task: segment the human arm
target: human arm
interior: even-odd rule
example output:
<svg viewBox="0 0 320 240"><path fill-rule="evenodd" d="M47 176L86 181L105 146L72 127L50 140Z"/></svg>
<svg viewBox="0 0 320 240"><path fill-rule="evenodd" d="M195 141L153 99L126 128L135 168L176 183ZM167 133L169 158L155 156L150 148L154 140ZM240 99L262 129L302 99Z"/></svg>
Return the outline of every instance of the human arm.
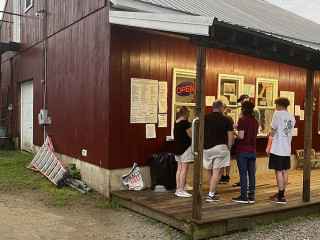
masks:
<svg viewBox="0 0 320 240"><path fill-rule="evenodd" d="M273 140L274 135L275 137L275 132L276 130L272 128L271 127L271 132L269 133L268 144L266 150L267 155L270 156L270 152Z"/></svg>
<svg viewBox="0 0 320 240"><path fill-rule="evenodd" d="M234 133L239 139L243 139L244 137L244 122L243 120L245 119L241 118L238 120L238 123L237 130L234 131Z"/></svg>
<svg viewBox="0 0 320 240"><path fill-rule="evenodd" d="M227 145L230 152L234 141L234 135L233 131L228 131L228 145Z"/></svg>
<svg viewBox="0 0 320 240"><path fill-rule="evenodd" d="M243 139L244 137L244 131L240 130L236 131L235 129L234 134L234 135L238 137L239 139Z"/></svg>
<svg viewBox="0 0 320 240"><path fill-rule="evenodd" d="M192 138L192 128L188 128L186 131L189 137Z"/></svg>

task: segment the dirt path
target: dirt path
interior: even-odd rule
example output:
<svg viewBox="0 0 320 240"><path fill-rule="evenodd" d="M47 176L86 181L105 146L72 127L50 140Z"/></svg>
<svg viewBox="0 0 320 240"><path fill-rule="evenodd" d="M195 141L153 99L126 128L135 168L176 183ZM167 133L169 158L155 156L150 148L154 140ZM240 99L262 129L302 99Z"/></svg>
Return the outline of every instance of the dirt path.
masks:
<svg viewBox="0 0 320 240"><path fill-rule="evenodd" d="M147 239L174 239L175 237L167 233L164 228L153 224L144 217L128 210L118 210L96 208L90 203L67 207L58 207L46 206L43 201L44 196L42 194L38 195L33 191L26 191L16 192L8 192L4 193L0 192L0 239L20 239L29 240L42 239L58 239L62 240L69 239Z"/></svg>

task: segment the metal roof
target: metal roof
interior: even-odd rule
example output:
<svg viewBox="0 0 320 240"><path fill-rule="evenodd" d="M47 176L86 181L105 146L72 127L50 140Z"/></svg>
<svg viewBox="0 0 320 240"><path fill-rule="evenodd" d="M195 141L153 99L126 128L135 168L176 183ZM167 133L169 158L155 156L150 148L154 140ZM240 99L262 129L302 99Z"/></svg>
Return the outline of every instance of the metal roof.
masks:
<svg viewBox="0 0 320 240"><path fill-rule="evenodd" d="M165 11L175 12L179 14L210 17L216 18L220 21L275 37L290 42L317 50L320 50L320 24L316 23L262 0L110 0L114 4L122 2L130 3L130 8L132 11L145 12L162 13ZM133 6L139 6L136 10Z"/></svg>

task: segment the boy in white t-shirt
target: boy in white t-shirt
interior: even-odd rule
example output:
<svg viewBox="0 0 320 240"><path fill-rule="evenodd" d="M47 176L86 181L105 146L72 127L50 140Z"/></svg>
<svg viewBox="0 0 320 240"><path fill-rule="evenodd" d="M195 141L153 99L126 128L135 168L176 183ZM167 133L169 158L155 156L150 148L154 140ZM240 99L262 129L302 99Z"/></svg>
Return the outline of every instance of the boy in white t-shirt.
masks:
<svg viewBox="0 0 320 240"><path fill-rule="evenodd" d="M287 111L287 107L291 104L287 97L280 97L275 100L276 108L276 112L274 113L271 125L271 131L269 136L268 145L266 151L269 157L269 169L274 169L276 177L278 189L278 193L270 197L269 201L273 203L285 204L287 203L284 194L288 180L288 176L287 169L290 169L290 161L291 149L292 133L294 128L295 122L295 118L292 114Z"/></svg>

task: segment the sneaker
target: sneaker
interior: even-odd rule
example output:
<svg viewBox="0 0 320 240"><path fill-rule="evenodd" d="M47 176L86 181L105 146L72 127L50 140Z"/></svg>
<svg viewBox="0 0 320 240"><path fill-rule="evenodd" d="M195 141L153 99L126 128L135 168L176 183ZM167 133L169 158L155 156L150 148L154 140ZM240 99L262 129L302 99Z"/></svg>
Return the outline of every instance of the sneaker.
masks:
<svg viewBox="0 0 320 240"><path fill-rule="evenodd" d="M255 201L254 197L250 197L249 195L248 200L249 205L250 204L254 204L255 202Z"/></svg>
<svg viewBox="0 0 320 240"><path fill-rule="evenodd" d="M237 182L232 185L234 187L240 187L240 185L241 187L240 182Z"/></svg>
<svg viewBox="0 0 320 240"><path fill-rule="evenodd" d="M278 197L271 198L270 197L269 202L280 204L286 204L287 202L285 197L280 198L277 196Z"/></svg>
<svg viewBox="0 0 320 240"><path fill-rule="evenodd" d="M225 180L225 176L223 175L221 175L221 177L218 183L219 184L223 184Z"/></svg>
<svg viewBox="0 0 320 240"><path fill-rule="evenodd" d="M218 194L216 193L218 192L215 192L213 197L211 197L208 195L206 199L207 202L216 202L220 201L220 198Z"/></svg>
<svg viewBox="0 0 320 240"><path fill-rule="evenodd" d="M185 191L183 191L177 190L176 192L176 196L181 197L183 197L188 198L193 196Z"/></svg>
<svg viewBox="0 0 320 240"><path fill-rule="evenodd" d="M248 198L246 197L242 197L240 194L240 196L236 198L234 198L230 199L234 202L239 203L245 203L245 204L249 203L248 200Z"/></svg>
<svg viewBox="0 0 320 240"><path fill-rule="evenodd" d="M177 196L178 189L176 189L175 194Z"/></svg>
<svg viewBox="0 0 320 240"><path fill-rule="evenodd" d="M192 191L193 189L193 187L192 187L187 184L184 186L184 190L187 191Z"/></svg>
<svg viewBox="0 0 320 240"><path fill-rule="evenodd" d="M269 200L276 198L278 198L278 193L275 194L269 197Z"/></svg>
<svg viewBox="0 0 320 240"><path fill-rule="evenodd" d="M229 184L230 180L230 176L228 175L226 175L223 181L223 184Z"/></svg>

